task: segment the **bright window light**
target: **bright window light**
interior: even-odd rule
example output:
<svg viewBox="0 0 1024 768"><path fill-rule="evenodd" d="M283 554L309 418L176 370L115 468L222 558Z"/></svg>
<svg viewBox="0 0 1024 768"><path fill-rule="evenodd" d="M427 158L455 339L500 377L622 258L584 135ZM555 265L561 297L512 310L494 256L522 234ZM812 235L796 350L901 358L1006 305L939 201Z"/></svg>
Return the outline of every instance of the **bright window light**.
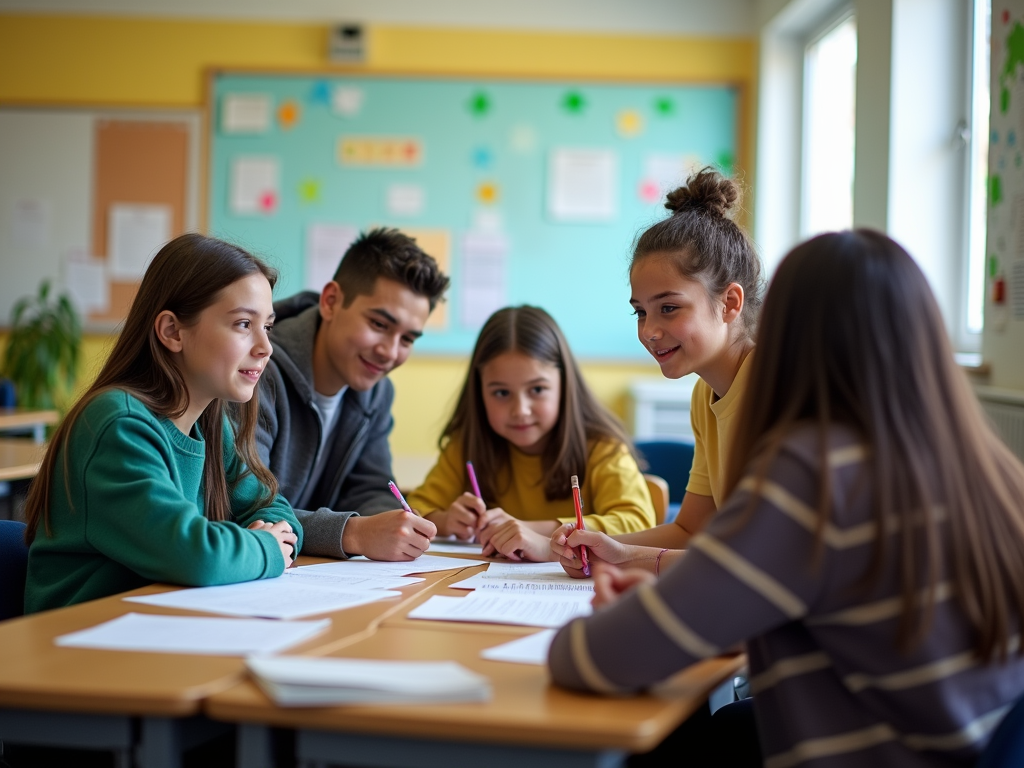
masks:
<svg viewBox="0 0 1024 768"><path fill-rule="evenodd" d="M986 177L988 168L990 89L990 46L991 0L975 0L973 22L971 104L971 128L969 134L968 245L969 259L967 276L966 325L968 333L977 334L982 331L985 282L986 242Z"/></svg>
<svg viewBox="0 0 1024 768"><path fill-rule="evenodd" d="M803 194L801 230L804 236L851 227L853 219L853 196L855 133L855 93L857 50L856 20L852 15L842 20L808 45L805 56Z"/></svg>

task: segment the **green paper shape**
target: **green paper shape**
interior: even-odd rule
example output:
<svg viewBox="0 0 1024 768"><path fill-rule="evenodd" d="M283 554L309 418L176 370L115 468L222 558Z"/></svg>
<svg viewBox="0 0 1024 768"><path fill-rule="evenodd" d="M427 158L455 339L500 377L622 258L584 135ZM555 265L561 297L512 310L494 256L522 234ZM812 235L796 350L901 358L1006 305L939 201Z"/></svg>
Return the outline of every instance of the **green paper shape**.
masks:
<svg viewBox="0 0 1024 768"><path fill-rule="evenodd" d="M989 180L989 186L990 206L994 206L1001 202L1003 197L1001 186L1001 177L998 175L992 175Z"/></svg>
<svg viewBox="0 0 1024 768"><path fill-rule="evenodd" d="M675 111L675 104L673 100L667 97L660 97L655 100L654 107L656 113L663 116L671 116Z"/></svg>
<svg viewBox="0 0 1024 768"><path fill-rule="evenodd" d="M315 179L305 179L299 185L299 192L300 200L304 203L311 203L320 202L321 182Z"/></svg>
<svg viewBox="0 0 1024 768"><path fill-rule="evenodd" d="M735 159L733 153L728 151L724 151L716 154L715 162L725 176L732 176Z"/></svg>
<svg viewBox="0 0 1024 768"><path fill-rule="evenodd" d="M468 107L470 111L474 116L479 117L485 116L490 110L492 105L489 96L483 92L478 92L470 98Z"/></svg>
<svg viewBox="0 0 1024 768"><path fill-rule="evenodd" d="M582 112L586 106L586 102L582 94L577 91L570 91L563 97L562 106L567 112L574 114L578 114Z"/></svg>

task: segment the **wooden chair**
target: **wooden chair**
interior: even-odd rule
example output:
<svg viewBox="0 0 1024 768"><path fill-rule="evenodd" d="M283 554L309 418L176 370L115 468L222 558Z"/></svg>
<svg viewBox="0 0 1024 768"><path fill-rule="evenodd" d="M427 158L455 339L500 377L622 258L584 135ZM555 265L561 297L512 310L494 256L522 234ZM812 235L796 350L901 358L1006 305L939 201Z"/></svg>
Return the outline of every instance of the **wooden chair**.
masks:
<svg viewBox="0 0 1024 768"><path fill-rule="evenodd" d="M643 474L652 499L655 515L656 526L664 523L669 503L669 486L667 482L659 476L651 474Z"/></svg>

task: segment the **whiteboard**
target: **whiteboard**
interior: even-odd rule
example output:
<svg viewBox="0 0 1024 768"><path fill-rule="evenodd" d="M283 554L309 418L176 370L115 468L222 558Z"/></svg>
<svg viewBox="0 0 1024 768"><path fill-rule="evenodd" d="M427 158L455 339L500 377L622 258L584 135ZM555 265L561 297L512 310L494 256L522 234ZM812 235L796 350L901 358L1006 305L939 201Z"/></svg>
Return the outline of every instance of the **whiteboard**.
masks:
<svg viewBox="0 0 1024 768"><path fill-rule="evenodd" d="M94 126L101 120L181 122L187 126L190 138L188 189L185 211L186 230L199 229L200 154L201 116L199 110L140 110L1 107L0 112L0 286L0 327L9 327L12 307L24 295L34 295L43 279L50 279L55 290L64 291L68 261L90 257L94 160ZM111 330L97 327L88 330Z"/></svg>

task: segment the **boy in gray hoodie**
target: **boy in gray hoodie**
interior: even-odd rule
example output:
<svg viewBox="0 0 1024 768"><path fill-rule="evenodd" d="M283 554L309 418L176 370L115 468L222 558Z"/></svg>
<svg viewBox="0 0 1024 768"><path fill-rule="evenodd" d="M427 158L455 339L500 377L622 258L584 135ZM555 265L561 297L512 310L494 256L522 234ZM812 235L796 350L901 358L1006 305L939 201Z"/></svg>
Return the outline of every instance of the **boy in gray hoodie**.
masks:
<svg viewBox="0 0 1024 768"><path fill-rule="evenodd" d="M406 361L430 314L450 283L433 259L421 250L411 238L393 229L376 229L361 235L346 252L334 277L319 293L303 292L274 304L277 315L271 338L274 350L263 376L260 392L259 456L279 480L280 492L292 504L305 533L304 554L345 558L360 554L377 560L412 560L424 552L436 530L433 523L400 509L387 484L391 477L391 456L388 440L393 424L391 412L394 390L386 374Z"/></svg>

